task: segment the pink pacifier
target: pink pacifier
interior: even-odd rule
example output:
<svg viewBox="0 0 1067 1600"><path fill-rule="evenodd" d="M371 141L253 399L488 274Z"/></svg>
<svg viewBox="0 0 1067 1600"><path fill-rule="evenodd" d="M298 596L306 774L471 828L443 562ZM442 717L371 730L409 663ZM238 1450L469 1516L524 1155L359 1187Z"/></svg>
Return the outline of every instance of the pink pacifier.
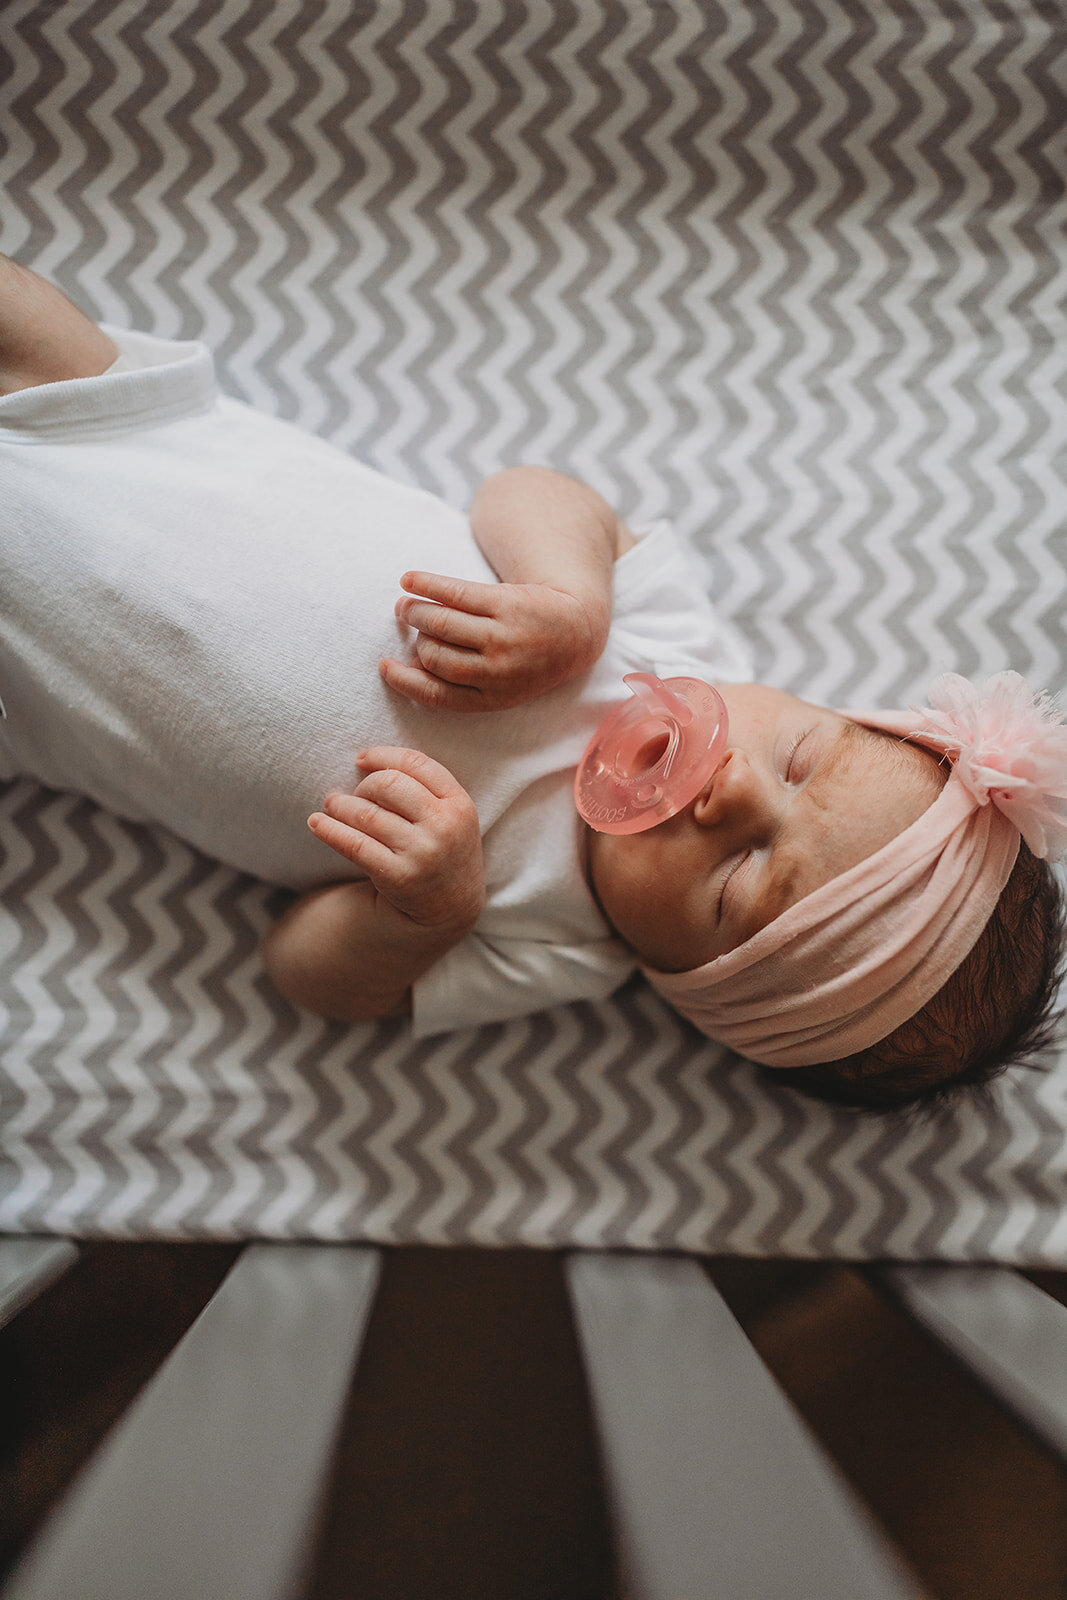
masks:
<svg viewBox="0 0 1067 1600"><path fill-rule="evenodd" d="M694 799L721 763L728 736L727 708L719 692L704 681L683 676L663 680L645 673L630 673L623 678L635 696L606 714L580 761L575 780L575 802L580 815L596 832L626 834L647 830L677 813Z"/></svg>

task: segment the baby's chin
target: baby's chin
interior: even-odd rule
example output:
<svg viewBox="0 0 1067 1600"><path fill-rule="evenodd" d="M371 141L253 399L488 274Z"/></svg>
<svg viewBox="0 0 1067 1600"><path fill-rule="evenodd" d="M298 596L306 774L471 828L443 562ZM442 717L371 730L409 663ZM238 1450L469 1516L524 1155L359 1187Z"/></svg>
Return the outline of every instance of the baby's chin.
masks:
<svg viewBox="0 0 1067 1600"><path fill-rule="evenodd" d="M584 878L602 915L609 920L601 902L598 888L599 860L601 853L601 842L606 836L600 833L579 817L578 822L578 852L579 864Z"/></svg>

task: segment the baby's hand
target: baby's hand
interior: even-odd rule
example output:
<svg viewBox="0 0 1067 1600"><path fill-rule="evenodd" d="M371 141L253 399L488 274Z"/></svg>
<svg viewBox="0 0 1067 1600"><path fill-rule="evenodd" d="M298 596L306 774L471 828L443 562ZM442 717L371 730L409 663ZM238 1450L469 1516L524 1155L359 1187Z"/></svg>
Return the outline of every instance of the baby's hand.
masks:
<svg viewBox="0 0 1067 1600"><path fill-rule="evenodd" d="M440 932L473 928L484 905L484 869L478 817L471 797L441 764L415 750L383 746L360 752L356 764L367 774L352 794L332 792L323 801L323 810L309 816L308 825L316 836L365 872L380 895L407 921Z"/></svg>
<svg viewBox="0 0 1067 1600"><path fill-rule="evenodd" d="M419 631L415 646L417 665L384 658L379 672L389 686L410 699L432 708L460 711L500 710L526 703L586 672L599 658L607 639L611 615L605 606L544 584L483 584L422 572L407 572L399 582L408 593L395 604L396 617Z"/></svg>

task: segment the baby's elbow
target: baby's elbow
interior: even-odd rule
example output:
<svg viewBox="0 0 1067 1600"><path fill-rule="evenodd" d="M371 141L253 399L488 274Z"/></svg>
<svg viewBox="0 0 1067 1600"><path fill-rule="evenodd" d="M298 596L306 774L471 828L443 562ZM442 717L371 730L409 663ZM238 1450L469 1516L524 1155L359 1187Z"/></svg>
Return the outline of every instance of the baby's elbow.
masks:
<svg viewBox="0 0 1067 1600"><path fill-rule="evenodd" d="M314 969L301 949L298 941L289 936L283 924L278 923L268 931L260 943L259 950L267 976L275 990L292 1005L317 1015L326 1015L320 1008L324 997Z"/></svg>
<svg viewBox="0 0 1067 1600"><path fill-rule="evenodd" d="M326 972L316 955L299 936L293 936L283 922L272 927L261 941L259 948L265 971L275 990L287 1001L298 1009L327 1020L348 1023L373 1021L408 1014L407 996L398 1003L395 997L384 997L367 993L356 978L339 982L337 975Z"/></svg>

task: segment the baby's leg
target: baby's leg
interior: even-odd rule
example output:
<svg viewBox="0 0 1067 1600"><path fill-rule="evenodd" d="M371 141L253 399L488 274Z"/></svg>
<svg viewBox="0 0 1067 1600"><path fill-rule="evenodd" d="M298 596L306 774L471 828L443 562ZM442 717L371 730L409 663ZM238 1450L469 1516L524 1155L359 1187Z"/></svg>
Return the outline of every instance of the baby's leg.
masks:
<svg viewBox="0 0 1067 1600"><path fill-rule="evenodd" d="M0 394L67 379L100 375L116 360L119 352L111 339L58 289L28 268L0 255Z"/></svg>

